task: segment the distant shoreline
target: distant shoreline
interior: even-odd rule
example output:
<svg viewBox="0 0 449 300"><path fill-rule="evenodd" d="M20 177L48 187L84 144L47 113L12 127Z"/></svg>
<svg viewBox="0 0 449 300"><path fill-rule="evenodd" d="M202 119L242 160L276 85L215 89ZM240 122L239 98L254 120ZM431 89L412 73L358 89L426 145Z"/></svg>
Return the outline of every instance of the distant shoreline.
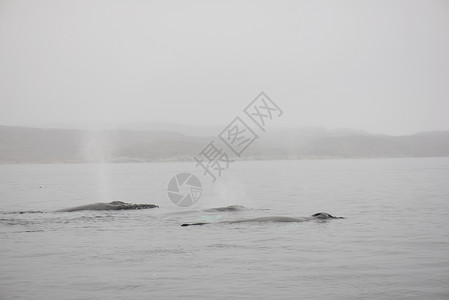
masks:
<svg viewBox="0 0 449 300"><path fill-rule="evenodd" d="M281 160L351 159L401 158L418 157L449 157L449 131L440 131L426 132L403 136L394 136L374 134L348 129L343 130L303 129L268 132L260 136L238 157L216 136L187 136L180 132L131 130L88 131L64 129L47 129L4 126L0 126L0 164L51 164L74 163L143 163L166 162L194 162L194 156L199 157L202 150L212 141L221 152L227 154L230 160L246 161Z"/></svg>

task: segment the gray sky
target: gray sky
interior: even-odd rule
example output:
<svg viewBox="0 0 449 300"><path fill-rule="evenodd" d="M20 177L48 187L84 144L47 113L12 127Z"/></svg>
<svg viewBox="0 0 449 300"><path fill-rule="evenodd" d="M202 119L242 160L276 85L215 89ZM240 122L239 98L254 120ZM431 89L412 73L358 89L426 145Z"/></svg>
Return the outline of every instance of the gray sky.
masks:
<svg viewBox="0 0 449 300"><path fill-rule="evenodd" d="M422 0L324 1L317 0L303 1L112 1L108 0L52 1L0 0L0 125L23 125L58 122L80 123L99 122L167 122L226 126L260 91L264 91L286 112L275 126L323 126L329 128L356 128L378 133L405 134L420 131L449 129L449 1Z"/></svg>

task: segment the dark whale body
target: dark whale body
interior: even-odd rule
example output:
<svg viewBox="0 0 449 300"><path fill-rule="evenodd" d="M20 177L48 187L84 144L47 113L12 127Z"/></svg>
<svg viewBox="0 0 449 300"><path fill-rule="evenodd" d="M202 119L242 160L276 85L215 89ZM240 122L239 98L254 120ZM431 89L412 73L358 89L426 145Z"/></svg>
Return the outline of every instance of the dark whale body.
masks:
<svg viewBox="0 0 449 300"><path fill-rule="evenodd" d="M112 201L114 202L106 203L97 203L80 206L69 208L59 210L56 212L71 212L89 210L99 211L106 210L136 210L145 209L158 208L159 206L151 204L137 204L127 203L119 201Z"/></svg>
<svg viewBox="0 0 449 300"><path fill-rule="evenodd" d="M184 215L198 213L219 213L232 212L230 213L237 212L253 210L267 210L265 209L259 209L247 208L241 205L231 205L229 206L222 207L208 208L203 209L187 210L183 210L171 212L166 213L166 215Z"/></svg>
<svg viewBox="0 0 449 300"><path fill-rule="evenodd" d="M240 223L248 223L271 222L302 222L318 220L341 219L344 217L336 217L324 212L313 214L313 215L309 217L298 217L272 216L262 217L246 219L230 221L218 222L219 223L231 224ZM182 226L204 225L213 223L186 223L181 225Z"/></svg>
<svg viewBox="0 0 449 300"><path fill-rule="evenodd" d="M229 205L231 206L213 208L205 209L202 211L207 212L225 212L230 211L228 212L237 211L242 211L251 210L240 205Z"/></svg>

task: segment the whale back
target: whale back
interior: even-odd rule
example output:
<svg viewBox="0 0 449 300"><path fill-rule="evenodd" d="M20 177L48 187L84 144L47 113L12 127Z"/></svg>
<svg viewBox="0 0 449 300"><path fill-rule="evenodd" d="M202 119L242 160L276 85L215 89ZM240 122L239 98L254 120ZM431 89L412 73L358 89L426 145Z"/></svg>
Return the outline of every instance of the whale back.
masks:
<svg viewBox="0 0 449 300"><path fill-rule="evenodd" d="M329 219L340 219L343 217L336 217L330 214L323 212L318 212L320 213L316 213L311 216L317 219L324 219L322 220Z"/></svg>
<svg viewBox="0 0 449 300"><path fill-rule="evenodd" d="M230 211L228 212L238 211L242 211L249 210L249 209L243 206L239 205L229 205L231 206L213 208L206 209L203 211L208 212L223 212Z"/></svg>
<svg viewBox="0 0 449 300"><path fill-rule="evenodd" d="M137 204L127 203L120 201L112 201L114 202L106 203L97 203L85 205L69 208L59 210L56 212L71 212L89 210L97 211L108 210L133 210L144 209L157 208L158 206L157 205L149 204Z"/></svg>

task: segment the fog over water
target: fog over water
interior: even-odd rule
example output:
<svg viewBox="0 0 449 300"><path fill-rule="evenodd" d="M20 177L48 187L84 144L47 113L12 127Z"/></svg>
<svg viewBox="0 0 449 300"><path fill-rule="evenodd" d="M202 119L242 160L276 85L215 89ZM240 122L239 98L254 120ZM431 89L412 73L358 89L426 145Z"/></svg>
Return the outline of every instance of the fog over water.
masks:
<svg viewBox="0 0 449 300"><path fill-rule="evenodd" d="M423 131L448 129L449 93L449 3L445 1L330 1L109 1L1 0L0 8L0 124L5 125L42 126L67 126L78 127L95 124L133 122L160 122L224 126L262 90L279 103L286 113L275 126L323 126L327 128L353 128L388 134L407 134Z"/></svg>
<svg viewBox="0 0 449 300"><path fill-rule="evenodd" d="M290 0L191 0L0 0L0 300L22 299L449 299L449 55L449 1L445 0Z"/></svg>

